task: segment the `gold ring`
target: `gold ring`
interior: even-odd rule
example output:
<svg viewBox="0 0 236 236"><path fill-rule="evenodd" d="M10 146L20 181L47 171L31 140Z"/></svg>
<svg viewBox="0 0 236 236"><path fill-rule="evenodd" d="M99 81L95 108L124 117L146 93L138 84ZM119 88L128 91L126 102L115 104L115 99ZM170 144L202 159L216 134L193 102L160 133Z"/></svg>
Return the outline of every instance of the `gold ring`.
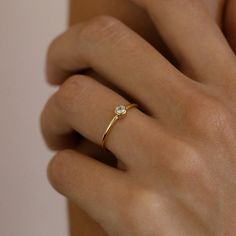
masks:
<svg viewBox="0 0 236 236"><path fill-rule="evenodd" d="M116 122L118 120L123 118L127 115L127 111L132 108L137 107L139 106L136 104L127 104L129 105L124 106L126 105L120 105L116 107L114 113L115 111L115 116L113 118L110 122L105 131L102 137L102 140L101 144L102 148L105 148L105 143L107 136L109 133L111 129Z"/></svg>

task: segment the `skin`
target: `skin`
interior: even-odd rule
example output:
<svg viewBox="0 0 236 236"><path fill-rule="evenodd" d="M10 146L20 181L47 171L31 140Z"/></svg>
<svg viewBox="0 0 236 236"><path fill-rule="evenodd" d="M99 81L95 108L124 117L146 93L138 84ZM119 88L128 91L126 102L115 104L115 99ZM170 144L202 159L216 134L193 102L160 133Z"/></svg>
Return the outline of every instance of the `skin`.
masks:
<svg viewBox="0 0 236 236"><path fill-rule="evenodd" d="M85 156L82 150L62 150L55 156L49 167L49 176L54 187L60 192L73 200L94 219L111 235L234 235L236 231L233 222L236 218L233 212L235 208L235 136L235 56L212 19L220 19L222 6L220 1L216 11L206 12L204 6L193 1L183 1L181 8L174 0L167 3L158 1L158 6L153 1L139 2L150 15L177 62L178 70L147 43L150 42L157 48L159 44L155 37L156 33L146 33L131 23L127 23L148 41L145 41L117 20L107 17L100 17L74 27L54 41L49 51L48 64L48 78L53 83L60 83L67 79L56 94L50 99L42 114L42 130L48 145L54 149L64 149L72 146L73 142L72 130L75 130L89 140L99 144L103 132L112 115L112 108L131 99L141 105L142 111L134 109L130 111L127 117L114 126L107 142L107 147L120 161L123 167L117 170ZM107 84L115 87L119 94L91 78L92 72L71 77L75 71L91 68L108 80ZM233 20L226 14L220 25L225 29L228 38L233 48ZM141 15L145 12L136 7ZM170 53L162 52L168 57Z"/></svg>
<svg viewBox="0 0 236 236"><path fill-rule="evenodd" d="M85 1L81 0L71 0L70 26L78 22L89 20L95 16L103 14L111 15L121 20L130 27L141 35L147 40L160 50L163 46L159 36L154 25L145 10L134 4L130 1L124 0L98 0L100 1L88 0ZM236 8L236 0L229 0L227 4L225 0L202 0L209 12L213 19L225 30L229 39L230 37L231 44L234 45L234 41L236 30L235 31L236 18L234 13Z"/></svg>

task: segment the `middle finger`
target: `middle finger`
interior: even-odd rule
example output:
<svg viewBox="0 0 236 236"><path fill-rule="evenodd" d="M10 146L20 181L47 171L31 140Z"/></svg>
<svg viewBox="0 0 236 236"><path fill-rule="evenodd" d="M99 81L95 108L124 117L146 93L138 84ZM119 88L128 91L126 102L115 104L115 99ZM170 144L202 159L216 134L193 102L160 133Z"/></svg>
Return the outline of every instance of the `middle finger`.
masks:
<svg viewBox="0 0 236 236"><path fill-rule="evenodd" d="M122 23L115 18L101 16L89 22L75 26L54 41L49 50L48 57L48 78L51 83L60 83L76 71L88 68L92 68L126 93L154 115L163 114L170 107L174 106L176 102L182 95L184 89L183 86L194 81L186 78L146 41Z"/></svg>

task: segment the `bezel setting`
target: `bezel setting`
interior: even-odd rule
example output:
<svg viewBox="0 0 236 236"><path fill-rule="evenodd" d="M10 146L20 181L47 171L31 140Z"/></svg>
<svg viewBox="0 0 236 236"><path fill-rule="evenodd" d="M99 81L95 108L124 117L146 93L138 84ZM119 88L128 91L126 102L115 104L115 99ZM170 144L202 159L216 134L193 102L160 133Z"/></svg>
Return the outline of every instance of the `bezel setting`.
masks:
<svg viewBox="0 0 236 236"><path fill-rule="evenodd" d="M125 106L123 105L118 105L115 109L115 114L119 116L122 116L126 114L127 112L127 110Z"/></svg>

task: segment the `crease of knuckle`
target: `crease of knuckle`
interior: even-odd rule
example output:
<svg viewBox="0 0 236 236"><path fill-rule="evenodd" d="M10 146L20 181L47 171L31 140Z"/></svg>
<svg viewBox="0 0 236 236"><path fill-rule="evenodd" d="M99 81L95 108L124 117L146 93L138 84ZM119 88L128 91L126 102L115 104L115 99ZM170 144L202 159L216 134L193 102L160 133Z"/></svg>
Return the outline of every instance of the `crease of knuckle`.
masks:
<svg viewBox="0 0 236 236"><path fill-rule="evenodd" d="M194 100L190 100L189 104L187 106L185 113L185 121L187 118L187 121L193 129L199 132L206 134L213 134L220 133L225 131L227 126L230 124L231 116L229 110L220 102L213 98L210 98L206 96L201 97L201 95Z"/></svg>
<svg viewBox="0 0 236 236"><path fill-rule="evenodd" d="M59 109L67 113L75 113L79 111L78 107L81 106L81 108L85 102L86 104L86 99L89 93L90 89L90 79L85 76L74 76L65 81L58 91L55 95L55 99L57 106L58 104Z"/></svg>
<svg viewBox="0 0 236 236"><path fill-rule="evenodd" d="M91 44L92 43L97 44L102 42L105 43L109 41L111 41L116 44L116 42L118 43L120 39L122 39L126 34L125 32L123 23L119 21L119 20L115 18L110 16L103 15L94 18L87 23L83 27L78 34L79 40L84 43L83 44L83 45L87 45L89 46L85 48L90 48Z"/></svg>

